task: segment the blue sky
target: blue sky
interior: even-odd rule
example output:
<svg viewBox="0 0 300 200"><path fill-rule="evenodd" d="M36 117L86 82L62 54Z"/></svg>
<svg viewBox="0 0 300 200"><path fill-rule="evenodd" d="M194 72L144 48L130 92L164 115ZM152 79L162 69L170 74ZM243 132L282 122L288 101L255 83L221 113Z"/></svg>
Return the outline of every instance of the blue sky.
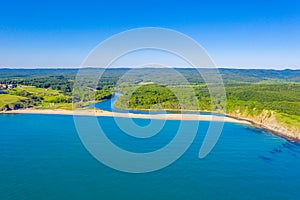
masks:
<svg viewBox="0 0 300 200"><path fill-rule="evenodd" d="M215 62L217 66L241 68L274 68L278 69L287 68L300 69L300 1L287 0L283 1L258 1L254 0L248 1L184 1L180 2L166 1L50 1L12 1L0 1L0 66L5 67L77 67L94 47L102 41L114 34L133 28L153 26L174 29L188 35L196 40L204 47Z"/></svg>

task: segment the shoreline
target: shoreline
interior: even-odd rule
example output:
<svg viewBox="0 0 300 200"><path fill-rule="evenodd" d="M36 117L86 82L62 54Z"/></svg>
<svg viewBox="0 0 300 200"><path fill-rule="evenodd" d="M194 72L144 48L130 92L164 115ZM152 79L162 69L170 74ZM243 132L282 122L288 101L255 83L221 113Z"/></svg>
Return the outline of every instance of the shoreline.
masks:
<svg viewBox="0 0 300 200"><path fill-rule="evenodd" d="M146 119L169 120L189 120L206 121L229 122L243 124L252 125L249 121L241 119L237 119L229 116L204 115L188 114L179 114L175 113L161 114L143 114L127 113L123 113L113 112L101 110L60 110L61 109L54 110L50 110L28 109L21 109L19 110L1 111L0 114L49 114L68 115L85 116L108 117L112 117L135 118Z"/></svg>
<svg viewBox="0 0 300 200"><path fill-rule="evenodd" d="M291 142L295 142L300 143L300 139L297 137L291 134L288 134L286 131L285 134L281 131L278 131L278 130L271 127L262 123L257 122L257 121L242 117L238 117L230 114L226 114L227 117L232 118L238 120L242 120L247 122L250 123L251 126L269 133L283 138Z"/></svg>
<svg viewBox="0 0 300 200"><path fill-rule="evenodd" d="M168 120L189 120L204 121L225 122L241 124L248 125L253 127L278 136L288 140L292 142L300 142L299 138L293 136L288 134L285 134L272 128L268 126L250 119L238 117L233 115L227 114L223 116L213 115L182 114L173 113L163 114L147 114L125 113L112 112L108 111L95 109L81 110L68 110L58 109L54 110L46 109L45 110L39 109L18 109L20 110L0 111L0 114L33 114L56 115L69 115L84 116L107 117L135 118L136 119L145 119Z"/></svg>

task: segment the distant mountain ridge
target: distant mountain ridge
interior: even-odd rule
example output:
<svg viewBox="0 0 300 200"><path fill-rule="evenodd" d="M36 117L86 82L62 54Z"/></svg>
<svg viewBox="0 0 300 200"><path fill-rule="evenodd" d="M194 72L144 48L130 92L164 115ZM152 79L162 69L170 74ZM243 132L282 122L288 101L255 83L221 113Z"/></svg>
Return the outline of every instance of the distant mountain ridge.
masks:
<svg viewBox="0 0 300 200"><path fill-rule="evenodd" d="M223 78L224 82L230 82L234 81L239 82L249 82L272 81L296 82L300 82L300 70L293 70L289 69L281 70L257 69L238 69L222 68L218 68L219 71ZM74 68L66 69L59 68L49 69L16 69L2 68L0 71L0 79L7 78L19 78L23 77L46 76L68 76L75 77L79 69ZM104 71L108 74L113 74L118 77L121 76L132 68L111 68ZM173 68L188 78L195 75L196 69L192 68ZM134 70L148 70L155 74L155 73L160 74L165 71L170 70L169 68L147 68L143 69L139 68ZM85 68L84 70L90 71L99 70L105 70L100 68ZM202 68L199 70L212 70Z"/></svg>

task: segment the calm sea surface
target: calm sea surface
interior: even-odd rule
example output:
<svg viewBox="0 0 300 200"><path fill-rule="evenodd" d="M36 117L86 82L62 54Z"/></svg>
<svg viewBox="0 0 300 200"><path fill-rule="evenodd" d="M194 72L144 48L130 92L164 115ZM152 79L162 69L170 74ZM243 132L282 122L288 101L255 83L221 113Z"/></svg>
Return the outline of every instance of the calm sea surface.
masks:
<svg viewBox="0 0 300 200"><path fill-rule="evenodd" d="M290 199L300 199L300 145L244 125L226 123L219 141L211 153L203 159L198 159L198 153L208 126L210 122L200 122L200 127L194 142L183 156L173 164L159 171L143 174L130 174L116 171L102 164L92 157L82 144L76 131L72 116L20 114L16 115L0 115L0 199L138 199ZM99 122L109 138L120 147L135 152L152 151L166 145L175 135L180 121L167 121L163 130L151 139L138 139L125 134L116 125L114 119L109 117L99 117ZM136 122L141 125L145 125L149 122L144 119L137 119Z"/></svg>

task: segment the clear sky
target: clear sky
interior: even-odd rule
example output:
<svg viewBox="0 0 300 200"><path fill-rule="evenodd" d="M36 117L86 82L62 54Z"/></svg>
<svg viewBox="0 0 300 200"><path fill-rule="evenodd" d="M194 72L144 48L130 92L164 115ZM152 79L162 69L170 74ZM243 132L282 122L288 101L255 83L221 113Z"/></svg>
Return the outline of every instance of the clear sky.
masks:
<svg viewBox="0 0 300 200"><path fill-rule="evenodd" d="M92 49L100 42L112 35L128 29L149 26L171 28L186 34L198 41L208 52L218 66L241 68L272 68L281 69L285 68L300 69L300 0L265 0L233 1L229 0L219 1L187 1L149 1L100 1L60 1L56 0L48 1L33 1L29 0L23 1L10 0L8 1L0 1L0 66L5 67L77 67Z"/></svg>

